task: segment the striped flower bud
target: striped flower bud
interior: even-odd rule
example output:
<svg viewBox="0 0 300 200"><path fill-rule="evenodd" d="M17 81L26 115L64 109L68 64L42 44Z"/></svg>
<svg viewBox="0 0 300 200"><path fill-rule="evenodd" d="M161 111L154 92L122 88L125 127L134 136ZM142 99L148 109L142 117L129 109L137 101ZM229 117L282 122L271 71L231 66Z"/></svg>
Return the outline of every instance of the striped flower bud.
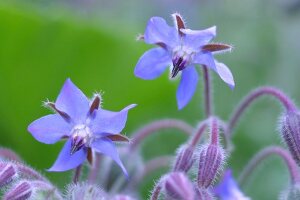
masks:
<svg viewBox="0 0 300 200"><path fill-rule="evenodd" d="M20 182L14 187L7 191L6 194L4 194L3 200L26 200L30 198L31 197L33 192L32 187L30 183L26 181L21 181L23 182Z"/></svg>
<svg viewBox="0 0 300 200"><path fill-rule="evenodd" d="M0 187L1 187L8 183L17 175L16 170L13 165L4 163L0 163Z"/></svg>
<svg viewBox="0 0 300 200"><path fill-rule="evenodd" d="M178 172L174 172L169 174L168 174L165 180L164 185L164 189L168 198L176 200L193 200L195 199L194 186L186 176L184 173Z"/></svg>
<svg viewBox="0 0 300 200"><path fill-rule="evenodd" d="M296 185L293 185L285 191L281 193L280 198L278 199L283 200L295 200L300 199L300 185L298 184L294 184Z"/></svg>
<svg viewBox="0 0 300 200"><path fill-rule="evenodd" d="M208 144L210 145L204 145L200 150L199 166L198 171L198 176L197 180L199 188L206 188L210 186L214 180L218 172L222 166L225 158L224 151L221 146L213 144Z"/></svg>
<svg viewBox="0 0 300 200"><path fill-rule="evenodd" d="M194 162L194 158L193 153L194 150L193 147L189 146L182 146L178 151L176 158L175 164L173 170L173 171L177 171L188 172L189 170L192 166Z"/></svg>
<svg viewBox="0 0 300 200"><path fill-rule="evenodd" d="M300 164L300 113L291 111L282 116L281 118L281 122L280 129L282 137L295 161L296 161L299 166Z"/></svg>

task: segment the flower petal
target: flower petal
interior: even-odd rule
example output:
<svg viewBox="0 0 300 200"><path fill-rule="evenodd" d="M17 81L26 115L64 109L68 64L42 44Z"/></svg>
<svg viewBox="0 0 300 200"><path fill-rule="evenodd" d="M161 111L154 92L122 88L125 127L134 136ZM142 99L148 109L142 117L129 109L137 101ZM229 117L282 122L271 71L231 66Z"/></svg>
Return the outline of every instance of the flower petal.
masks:
<svg viewBox="0 0 300 200"><path fill-rule="evenodd" d="M178 108L181 109L186 106L193 96L195 92L198 80L198 74L194 66L188 66L187 68L182 71L182 73L180 83L177 90L177 95L176 93Z"/></svg>
<svg viewBox="0 0 300 200"><path fill-rule="evenodd" d="M232 174L231 170L227 170L224 175L221 181L213 190L214 193L222 200L231 200L235 199L242 200L250 200L250 198L245 196L239 188L236 182L232 176Z"/></svg>
<svg viewBox="0 0 300 200"><path fill-rule="evenodd" d="M96 115L95 117L91 123L91 130L92 130L94 134L108 134L106 133L113 134L117 134L121 132L125 126L126 123L128 110L129 110L137 105L135 104L131 104L119 112L114 112L102 109L100 109L96 111Z"/></svg>
<svg viewBox="0 0 300 200"><path fill-rule="evenodd" d="M204 30L197 30L185 29L181 29L181 32L185 34L184 41L185 45L191 47L196 50L200 50L200 47L206 44L213 39L216 35L216 26L214 26Z"/></svg>
<svg viewBox="0 0 300 200"><path fill-rule="evenodd" d="M85 161L85 160L87 157L87 150L83 148L82 148L72 155L71 154L71 139L69 139L65 144L59 155L57 159L53 165L48 171L66 171L75 168Z"/></svg>
<svg viewBox="0 0 300 200"><path fill-rule="evenodd" d="M228 84L228 86L232 89L234 89L235 85L234 79L232 74L230 70L225 64L221 63L220 63L216 61L216 71L220 77L224 82Z"/></svg>
<svg viewBox="0 0 300 200"><path fill-rule="evenodd" d="M201 52L197 54L196 54L193 60L193 63L205 65L210 68L214 70L215 71L217 71L216 66L216 64L212 53L210 52Z"/></svg>
<svg viewBox="0 0 300 200"><path fill-rule="evenodd" d="M112 141L106 138L102 138L100 139L94 140L91 145L91 146L96 152L104 154L112 158L120 167L125 175L128 177L128 175L127 171L122 163L122 162L120 159L117 151L114 144L113 145Z"/></svg>
<svg viewBox="0 0 300 200"><path fill-rule="evenodd" d="M56 142L65 136L69 136L71 131L71 125L66 122L60 115L56 114L51 114L38 119L31 123L28 127L28 131L32 134L34 138L40 142L48 144L52 144Z"/></svg>
<svg viewBox="0 0 300 200"><path fill-rule="evenodd" d="M179 37L176 28L169 26L163 18L159 17L152 17L148 22L144 35L144 41L147 43L151 44L155 44L162 43L170 47L174 47L177 43Z"/></svg>
<svg viewBox="0 0 300 200"><path fill-rule="evenodd" d="M171 63L171 59L169 55L168 56L168 52L161 48L154 48L145 52L139 60L135 68L134 74L138 77L144 79L149 80L154 79L161 75Z"/></svg>
<svg viewBox="0 0 300 200"><path fill-rule="evenodd" d="M74 85L70 79L67 79L64 84L63 88L62 88L58 97L55 103L56 108L68 114L72 119L75 123L82 123L86 120L87 114L89 110L89 101L85 95L83 94L81 90Z"/></svg>

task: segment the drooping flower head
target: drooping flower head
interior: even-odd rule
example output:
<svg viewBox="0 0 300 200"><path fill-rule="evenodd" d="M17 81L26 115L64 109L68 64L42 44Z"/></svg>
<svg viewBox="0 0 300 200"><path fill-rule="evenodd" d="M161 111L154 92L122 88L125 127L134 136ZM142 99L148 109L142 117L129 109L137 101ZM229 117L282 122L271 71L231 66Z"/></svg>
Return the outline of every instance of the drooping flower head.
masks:
<svg viewBox="0 0 300 200"><path fill-rule="evenodd" d="M155 44L159 47L146 51L139 60L135 68L134 72L137 77L148 80L154 79L161 75L170 65L171 67L171 77L173 78L177 76L179 72L182 72L181 79L176 95L177 99L178 108L181 109L189 102L194 94L198 80L198 74L195 68L195 64L199 64L204 65L214 70L226 84L227 83L232 89L235 84L231 73L228 67L222 63L216 61L212 54L232 49L230 45L209 43L216 35L216 26L203 30L195 30L187 29L182 18L179 14L176 13L171 16L174 17L175 27L170 27L162 17L152 17L148 23L144 34L140 38L149 44Z"/></svg>
<svg viewBox="0 0 300 200"><path fill-rule="evenodd" d="M214 188L214 193L222 200L250 200L250 198L245 196L240 190L235 180L233 179L231 170L227 170L224 175L222 180L220 184Z"/></svg>
<svg viewBox="0 0 300 200"><path fill-rule="evenodd" d="M92 150L98 153L104 154L110 157L122 168L123 172L127 175L127 172L120 159L116 149L112 141L127 141L126 137L121 135L120 133L125 126L128 110L134 107L134 104L128 106L119 112L114 112L105 110L100 107L101 99L100 95L95 95L91 101L83 94L81 90L74 85L70 79L67 79L55 103L47 102L45 104L57 113L55 114L51 114L36 120L29 125L28 130L33 136L37 140L43 143L52 144L66 137L67 140L56 161L49 171L64 171L72 169L83 163L87 158L91 162L92 154Z"/></svg>

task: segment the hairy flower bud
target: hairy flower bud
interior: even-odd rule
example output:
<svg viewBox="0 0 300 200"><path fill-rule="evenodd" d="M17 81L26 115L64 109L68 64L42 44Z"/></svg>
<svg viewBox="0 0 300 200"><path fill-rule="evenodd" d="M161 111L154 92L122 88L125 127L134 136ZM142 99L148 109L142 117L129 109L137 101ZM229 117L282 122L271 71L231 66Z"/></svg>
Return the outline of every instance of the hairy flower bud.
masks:
<svg viewBox="0 0 300 200"><path fill-rule="evenodd" d="M216 176L224 161L224 151L221 146L212 144L208 144L210 145L204 145L200 150L199 166L198 173L198 179L197 177L198 186L206 188L210 186L214 180Z"/></svg>
<svg viewBox="0 0 300 200"><path fill-rule="evenodd" d="M213 200L214 198L212 194L206 189L198 188L196 188L196 199L199 200Z"/></svg>
<svg viewBox="0 0 300 200"><path fill-rule="evenodd" d="M32 195L33 191L31 185L28 181L23 181L21 182L20 182L14 187L9 190L6 193L3 198L3 200L24 200L29 199Z"/></svg>
<svg viewBox="0 0 300 200"><path fill-rule="evenodd" d="M10 164L0 163L0 187L1 187L6 184L8 183L17 175L16 170L13 165Z"/></svg>
<svg viewBox="0 0 300 200"><path fill-rule="evenodd" d="M281 124L280 128L281 134L291 154L299 166L300 164L300 113L298 112L293 112L291 111L286 114L284 114L281 118Z"/></svg>
<svg viewBox="0 0 300 200"><path fill-rule="evenodd" d="M113 200L135 200L135 199L129 196L125 195L118 195L114 197L113 196Z"/></svg>
<svg viewBox="0 0 300 200"><path fill-rule="evenodd" d="M293 185L285 191L281 193L280 198L278 199L283 200L295 200L300 199L300 185L298 184L294 184L296 185Z"/></svg>
<svg viewBox="0 0 300 200"><path fill-rule="evenodd" d="M99 188L95 185L93 185L86 183L81 183L79 184L74 184L69 186L67 192L67 199L74 200L83 200L98 199L100 200L105 199L105 193Z"/></svg>
<svg viewBox="0 0 300 200"><path fill-rule="evenodd" d="M164 183L164 189L168 198L169 196L171 199L178 200L194 200L195 196L193 184L190 181L185 175L184 173L178 172L174 172L167 175L167 176Z"/></svg>
<svg viewBox="0 0 300 200"><path fill-rule="evenodd" d="M193 151L194 151L193 147L189 146L183 146L183 147L179 149L177 154L175 164L173 170L173 171L177 171L188 172L189 170L192 166L194 162Z"/></svg>

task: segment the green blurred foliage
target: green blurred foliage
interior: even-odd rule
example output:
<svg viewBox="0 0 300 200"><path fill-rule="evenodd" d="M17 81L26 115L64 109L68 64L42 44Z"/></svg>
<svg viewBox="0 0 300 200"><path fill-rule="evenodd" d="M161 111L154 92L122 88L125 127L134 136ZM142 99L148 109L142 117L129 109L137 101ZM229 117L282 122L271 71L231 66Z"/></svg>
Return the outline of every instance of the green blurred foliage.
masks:
<svg viewBox="0 0 300 200"><path fill-rule="evenodd" d="M47 109L41 107L43 101L48 98L54 101L63 83L68 77L90 97L95 92L103 92L104 108L111 110L119 110L131 103L138 103L137 107L130 112L125 133L129 135L143 125L153 120L169 117L182 119L195 126L202 118L203 114L201 94L203 84L199 84L197 93L190 104L182 111L177 110L175 96L178 80L169 82L167 73L154 81L144 81L134 77L133 72L135 64L144 51L151 47L135 40L135 36L144 30L147 19L154 15L168 17L172 11L182 8L182 13L190 22L191 28L208 27L212 25L218 25L218 36L215 41L228 42L236 47L231 54L217 56L218 60L227 64L233 72L237 86L233 92L213 73L215 110L222 118L227 119L237 103L248 91L258 86L268 84L280 87L299 102L300 98L299 83L298 79L300 58L298 54L300 45L297 39L300 34L299 15L289 15L280 2L263 1L214 1L210 2L205 1L198 3L192 2L180 8L180 2L161 10L146 10L137 6L146 8L148 4L139 3L133 7L118 10L121 6L115 8L110 4L110 10L98 15L94 14L84 15L72 12L69 8L47 7L45 0L41 6L26 5L22 3L0 3L0 111L1 117L0 126L1 136L0 145L15 150L27 163L41 171L51 166L63 144L47 145L37 142L26 130L29 123L38 118L49 113ZM239 125L234 136L235 151L227 163L237 176L249 159L260 149L267 145L281 143L276 130L277 119L281 111L276 102L269 103L265 100L253 106ZM279 159L271 160L255 172L252 179L244 189L247 195L255 199L275 199L279 194L273 191L282 191L289 182L286 168ZM143 146L143 153L147 159L162 154L172 154L179 144L185 141L185 137L175 132L166 131L167 133L150 137ZM44 173L58 185L63 186L69 173ZM141 187L144 195L151 189L154 177L149 177ZM116 12L123 17L102 17ZM157 4L151 3L152 8L158 8ZM102 12L106 9L98 7ZM117 5L122 2L114 1ZM135 19L134 23L129 19Z"/></svg>

